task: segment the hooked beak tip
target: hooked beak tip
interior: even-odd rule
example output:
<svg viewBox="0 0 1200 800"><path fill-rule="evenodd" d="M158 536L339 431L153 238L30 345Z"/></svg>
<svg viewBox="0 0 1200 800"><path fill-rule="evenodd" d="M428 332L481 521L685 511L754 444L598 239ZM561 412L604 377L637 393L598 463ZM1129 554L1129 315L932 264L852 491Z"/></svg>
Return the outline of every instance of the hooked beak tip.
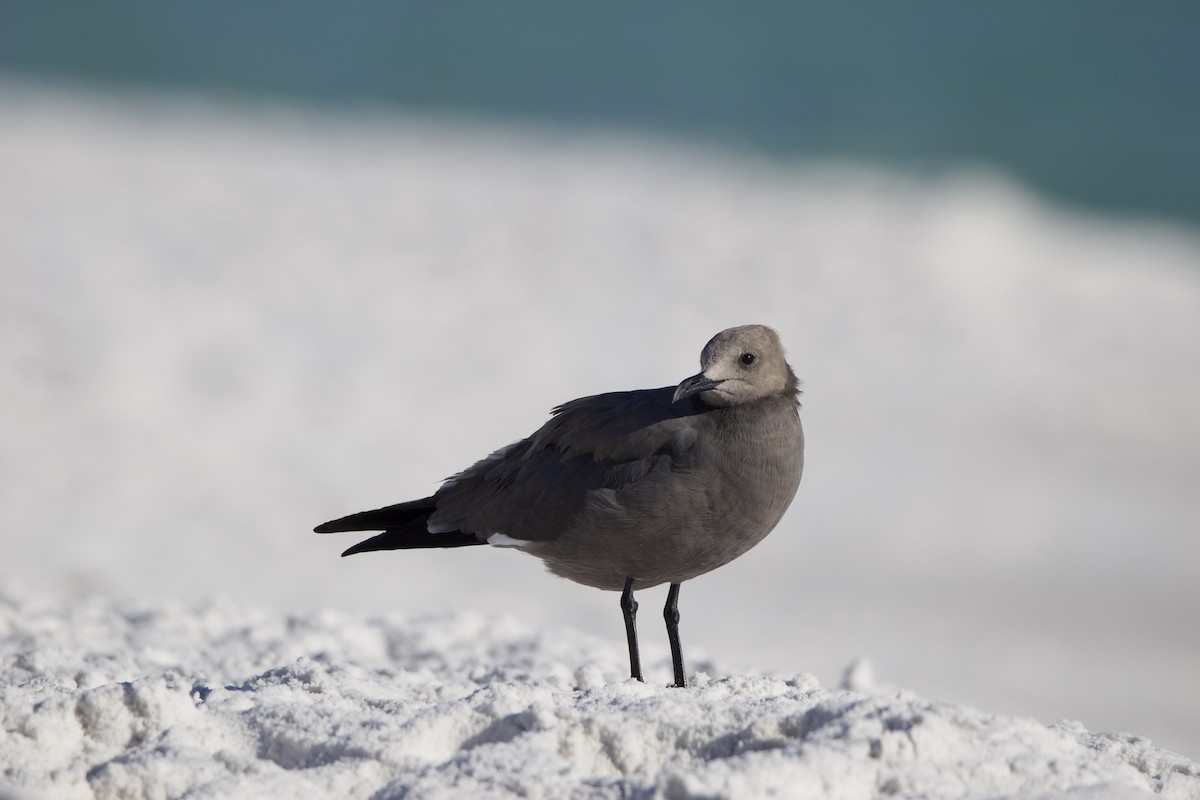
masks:
<svg viewBox="0 0 1200 800"><path fill-rule="evenodd" d="M672 400L672 404L681 400L714 388L720 385L722 381L714 380L701 373L688 378L679 384L675 391Z"/></svg>

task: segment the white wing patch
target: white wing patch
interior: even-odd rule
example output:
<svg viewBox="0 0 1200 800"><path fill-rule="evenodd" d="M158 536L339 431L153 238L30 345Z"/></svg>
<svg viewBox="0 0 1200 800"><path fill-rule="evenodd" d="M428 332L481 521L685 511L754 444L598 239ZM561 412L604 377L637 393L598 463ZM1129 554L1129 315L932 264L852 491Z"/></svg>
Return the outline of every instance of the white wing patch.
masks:
<svg viewBox="0 0 1200 800"><path fill-rule="evenodd" d="M513 547L520 548L525 547L531 544L529 541L516 539L505 534L497 532L488 536L486 541L489 545L501 547Z"/></svg>

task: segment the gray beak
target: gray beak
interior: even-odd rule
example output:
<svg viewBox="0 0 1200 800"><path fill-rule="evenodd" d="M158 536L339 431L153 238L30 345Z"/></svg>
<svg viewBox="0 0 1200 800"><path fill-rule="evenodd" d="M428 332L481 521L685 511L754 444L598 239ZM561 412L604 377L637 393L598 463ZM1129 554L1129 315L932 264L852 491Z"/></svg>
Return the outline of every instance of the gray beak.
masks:
<svg viewBox="0 0 1200 800"><path fill-rule="evenodd" d="M674 403L680 400L714 388L720 385L724 381L714 380L707 377L702 373L688 378L679 384L673 396L672 401Z"/></svg>

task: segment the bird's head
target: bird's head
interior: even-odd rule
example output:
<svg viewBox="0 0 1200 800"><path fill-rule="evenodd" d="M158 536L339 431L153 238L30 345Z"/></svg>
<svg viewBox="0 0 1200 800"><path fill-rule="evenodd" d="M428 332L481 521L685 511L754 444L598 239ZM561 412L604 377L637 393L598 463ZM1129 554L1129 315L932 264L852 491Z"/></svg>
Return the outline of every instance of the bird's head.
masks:
<svg viewBox="0 0 1200 800"><path fill-rule="evenodd" d="M680 382L674 394L673 403L697 395L709 406L724 407L741 405L774 396L797 392L797 379L785 359L781 341L773 329L762 325L748 325L728 329L719 333L708 342L701 353L701 372Z"/></svg>

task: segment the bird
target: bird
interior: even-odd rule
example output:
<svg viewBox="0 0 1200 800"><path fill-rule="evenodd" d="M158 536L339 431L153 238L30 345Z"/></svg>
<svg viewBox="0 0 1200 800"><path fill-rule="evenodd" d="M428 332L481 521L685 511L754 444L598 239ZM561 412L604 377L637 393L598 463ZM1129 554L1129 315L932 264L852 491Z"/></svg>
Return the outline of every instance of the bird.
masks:
<svg viewBox="0 0 1200 800"><path fill-rule="evenodd" d="M553 409L549 420L531 435L499 449L445 481L431 496L352 514L317 526L316 533L381 531L343 551L343 556L372 551L488 545L519 550L541 559L551 573L600 590L619 591L633 680L643 680L637 635L635 591L669 583L664 613L676 687L687 686L679 632L678 597L682 583L722 566L750 550L775 528L797 493L803 470L804 436L799 414L800 383L786 359L778 333L763 324L724 329L709 340L700 354L701 371L671 387L605 393L572 400Z"/></svg>

